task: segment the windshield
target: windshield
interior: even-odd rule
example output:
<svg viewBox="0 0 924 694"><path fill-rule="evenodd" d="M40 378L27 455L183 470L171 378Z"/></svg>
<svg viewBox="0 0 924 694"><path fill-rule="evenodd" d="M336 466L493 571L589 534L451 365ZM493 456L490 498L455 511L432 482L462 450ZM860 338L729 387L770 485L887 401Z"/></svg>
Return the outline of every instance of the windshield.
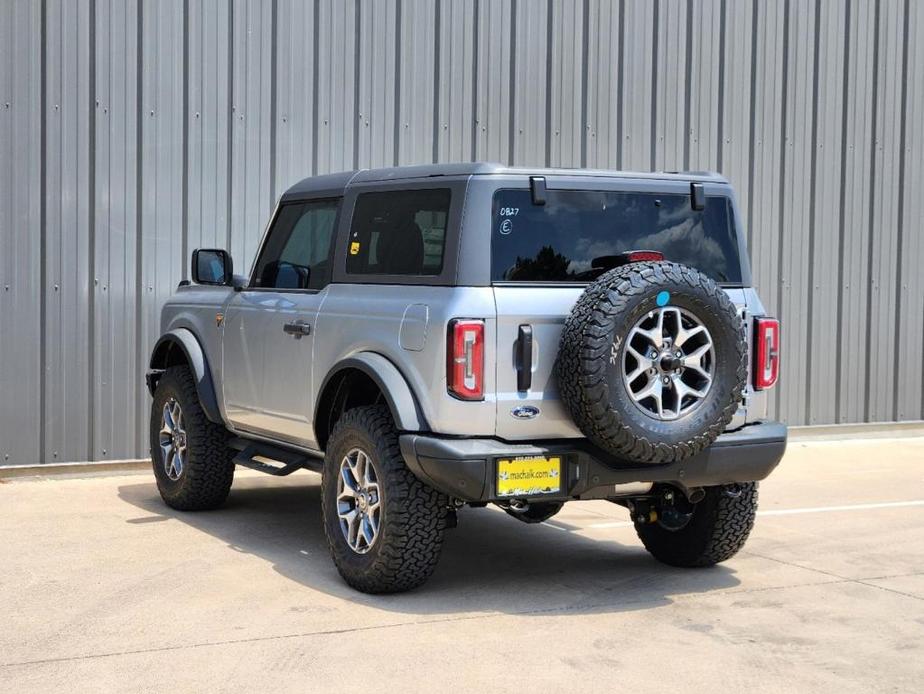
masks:
<svg viewBox="0 0 924 694"><path fill-rule="evenodd" d="M618 255L633 250L653 250L662 252L666 259L696 268L722 284L739 284L742 279L738 246L730 200L725 197L707 197L704 211L692 210L689 195L602 191L547 191L545 205L533 205L530 190L507 189L496 191L493 202L492 281L588 282L620 263Z"/></svg>

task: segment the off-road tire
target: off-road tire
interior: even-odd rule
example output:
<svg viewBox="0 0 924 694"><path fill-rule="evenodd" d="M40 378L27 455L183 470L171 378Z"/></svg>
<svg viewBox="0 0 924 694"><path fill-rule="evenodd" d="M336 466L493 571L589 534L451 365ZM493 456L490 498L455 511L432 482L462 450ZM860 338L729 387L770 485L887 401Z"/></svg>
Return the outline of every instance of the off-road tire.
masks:
<svg viewBox="0 0 924 694"><path fill-rule="evenodd" d="M758 486L756 482L707 488L705 498L694 506L693 514L689 522L678 530L671 530L656 523L636 523L636 532L648 551L661 562L675 567L708 567L727 560L735 555L744 545L754 525L758 502Z"/></svg>
<svg viewBox="0 0 924 694"><path fill-rule="evenodd" d="M172 508L183 511L194 511L215 509L224 503L230 491L234 474L233 451L228 444L230 435L224 426L211 422L206 416L200 404L193 375L187 366L174 366L167 369L158 382L152 405L150 428L150 441L153 469L159 491L165 503ZM167 476L163 463L159 440L163 407L170 397L174 397L182 409L187 437L187 460L179 479L174 481Z"/></svg>
<svg viewBox="0 0 924 694"><path fill-rule="evenodd" d="M731 420L741 401L747 378L747 346L745 326L725 292L710 278L694 269L672 262L647 262L630 264L608 271L588 287L574 306L563 330L556 367L561 398L579 429L597 446L619 458L639 463L658 464L677 462L695 455L713 443ZM715 374L710 391L697 408L675 420L661 421L645 415L629 398L621 377L616 381L609 372L613 346L617 345L620 365L626 336L638 319L658 307L657 298L662 291L669 292L671 304L693 311L712 334L716 352Z"/></svg>
<svg viewBox="0 0 924 694"><path fill-rule="evenodd" d="M449 508L449 498L420 481L407 467L400 452L396 430L390 411L385 405L359 407L347 411L336 424L328 442L322 476L322 493L321 498L324 529L333 560L340 574L349 585L362 592L375 594L407 591L423 584L432 574L440 556ZM367 552L360 554L352 550L343 535L337 513L337 484L341 461L351 449L357 446L372 458L378 479L382 513L377 537Z"/></svg>

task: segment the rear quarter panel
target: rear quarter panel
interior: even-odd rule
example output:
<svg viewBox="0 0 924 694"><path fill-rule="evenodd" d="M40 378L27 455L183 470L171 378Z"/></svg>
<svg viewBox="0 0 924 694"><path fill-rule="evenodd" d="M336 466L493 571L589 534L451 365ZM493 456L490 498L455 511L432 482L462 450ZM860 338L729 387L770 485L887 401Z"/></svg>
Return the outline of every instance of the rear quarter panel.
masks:
<svg viewBox="0 0 924 694"><path fill-rule="evenodd" d="M495 387L493 370L486 373L485 401L465 402L452 397L447 393L446 363L447 322L452 318L485 318L485 364L496 362L495 303L491 287L459 287L371 284L331 284L317 320L313 361L313 382L319 387L327 374L340 361L362 351L378 353L390 360L407 380L431 429L442 434L464 436L490 436L494 434L495 406ZM406 324L403 339L402 323Z"/></svg>

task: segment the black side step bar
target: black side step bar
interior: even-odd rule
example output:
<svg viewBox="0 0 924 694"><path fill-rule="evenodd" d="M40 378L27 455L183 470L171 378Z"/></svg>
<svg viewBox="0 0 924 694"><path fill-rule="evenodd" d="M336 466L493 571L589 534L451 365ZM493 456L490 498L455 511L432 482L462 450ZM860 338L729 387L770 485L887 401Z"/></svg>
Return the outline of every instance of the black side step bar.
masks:
<svg viewBox="0 0 924 694"><path fill-rule="evenodd" d="M270 444L241 438L234 438L228 444L239 452L233 460L234 464L276 476L285 476L301 469L307 469L320 472L323 460L297 451L284 448ZM254 459L257 457L280 463L278 465Z"/></svg>

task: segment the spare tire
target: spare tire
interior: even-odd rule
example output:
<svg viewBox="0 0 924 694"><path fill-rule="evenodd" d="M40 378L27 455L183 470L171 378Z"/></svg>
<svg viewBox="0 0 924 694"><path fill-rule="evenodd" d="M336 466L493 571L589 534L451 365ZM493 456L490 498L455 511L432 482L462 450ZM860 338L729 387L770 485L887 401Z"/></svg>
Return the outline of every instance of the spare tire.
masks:
<svg viewBox="0 0 924 694"><path fill-rule="evenodd" d="M697 270L671 262L632 263L609 271L592 283L579 298L565 324L556 365L561 398L581 432L597 446L619 458L635 462L655 464L681 461L707 448L725 428L738 408L747 380L747 347L745 326L725 292L714 281Z"/></svg>

